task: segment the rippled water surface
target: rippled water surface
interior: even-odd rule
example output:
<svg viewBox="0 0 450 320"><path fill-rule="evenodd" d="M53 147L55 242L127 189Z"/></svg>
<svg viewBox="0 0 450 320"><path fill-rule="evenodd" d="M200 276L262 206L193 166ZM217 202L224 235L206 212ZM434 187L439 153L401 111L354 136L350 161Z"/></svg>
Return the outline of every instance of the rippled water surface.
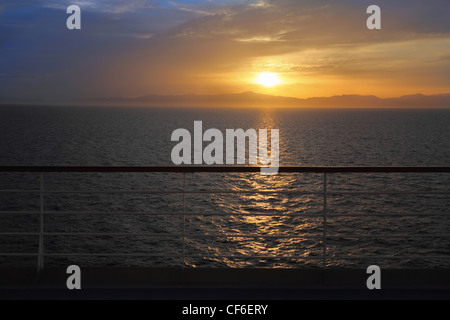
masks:
<svg viewBox="0 0 450 320"><path fill-rule="evenodd" d="M328 181L326 244L324 240L323 176L319 174L281 174L269 177L252 174L199 173L186 175L186 199L181 192L184 187L184 175L175 173L79 173L73 174L49 173L44 175L45 241L46 265L65 265L72 262L80 265L143 266L250 267L320 267L325 245L328 266L344 267L377 264L382 267L411 268L449 267L450 245L450 174L329 174ZM280 163L284 166L447 166L450 153L450 110L262 110L153 108L23 107L1 107L0 112L0 165L91 166L156 166L171 165L171 133L180 127L193 131L194 120L202 120L204 129L280 129ZM38 253L38 236L22 234L39 232L39 214L40 206L39 175L32 173L0 173L0 190L30 190L27 194L9 192L0 194L0 211L9 213L1 214L0 234L0 253ZM35 265L36 257L2 257L0 264ZM166 193L139 193L142 191L162 191ZM107 256L124 252L124 257ZM77 256L87 252L90 256Z"/></svg>

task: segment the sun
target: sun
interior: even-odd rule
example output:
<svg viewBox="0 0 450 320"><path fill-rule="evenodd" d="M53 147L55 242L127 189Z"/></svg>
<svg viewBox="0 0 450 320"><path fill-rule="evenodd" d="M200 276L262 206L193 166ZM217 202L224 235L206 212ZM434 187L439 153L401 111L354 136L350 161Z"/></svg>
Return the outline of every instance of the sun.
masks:
<svg viewBox="0 0 450 320"><path fill-rule="evenodd" d="M255 80L256 83L262 85L266 87L273 87L281 83L282 83L282 81L278 74L270 72L265 72L258 74L258 75Z"/></svg>

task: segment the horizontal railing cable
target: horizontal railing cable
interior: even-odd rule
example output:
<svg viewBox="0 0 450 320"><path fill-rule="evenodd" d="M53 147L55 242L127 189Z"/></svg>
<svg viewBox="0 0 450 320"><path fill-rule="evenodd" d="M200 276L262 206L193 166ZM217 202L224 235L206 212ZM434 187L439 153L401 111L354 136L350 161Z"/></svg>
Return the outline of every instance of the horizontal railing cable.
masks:
<svg viewBox="0 0 450 320"><path fill-rule="evenodd" d="M449 216L450 212L374 212L370 213L352 212L335 212L327 202L328 197L363 196L450 196L450 191L430 189L424 190L363 190L359 191L331 190L327 177L328 174L397 174L450 173L450 167L344 167L340 166L328 167L279 167L278 174L311 173L323 175L323 187L318 190L263 189L255 190L228 189L216 190L186 190L186 174L213 174L255 174L261 172L261 167L251 166L200 166L119 167L43 166L0 166L0 173L40 173L40 188L24 190L9 188L0 190L0 194L40 194L39 210L0 211L0 215L40 215L40 230L35 232L7 231L0 232L1 237L33 236L39 238L38 253L18 253L10 252L0 253L1 257L38 257L38 272L44 268L44 257L126 257L175 258L173 254L125 253L81 253L69 252L65 253L49 252L45 251L45 238L60 237L135 237L168 238L183 242L182 251L183 267L186 263L186 259L264 259L321 260L324 268L333 260L378 259L396 259L445 260L450 259L450 254L437 255L334 255L328 246L327 240L354 239L441 239L450 238L450 234L441 233L427 234L387 233L367 234L346 234L334 233L329 227L329 219L350 218L355 217L360 219L391 217L414 217ZM44 197L62 194L141 194L145 195L176 194L183 195L183 210L178 212L128 212L124 211L108 212L78 212L45 210ZM186 195L203 195L201 194L260 195L289 195L322 196L324 205L323 211L310 213L294 212L287 213L261 212L190 212L186 210ZM184 189L160 190L78 190L45 189L43 175L48 173L168 173L184 174ZM133 232L52 232L45 229L44 218L52 215L93 215L139 215L151 217L164 216L178 216L183 218L183 233ZM200 217L238 217L243 216L262 217L266 216L287 219L317 218L323 220L323 234L240 234L226 233L220 234L186 233L186 217ZM322 245L324 253L316 255L255 255L251 253L247 255L211 255L207 254L191 255L187 253L186 240L202 238L209 239L288 239L296 240L313 239Z"/></svg>

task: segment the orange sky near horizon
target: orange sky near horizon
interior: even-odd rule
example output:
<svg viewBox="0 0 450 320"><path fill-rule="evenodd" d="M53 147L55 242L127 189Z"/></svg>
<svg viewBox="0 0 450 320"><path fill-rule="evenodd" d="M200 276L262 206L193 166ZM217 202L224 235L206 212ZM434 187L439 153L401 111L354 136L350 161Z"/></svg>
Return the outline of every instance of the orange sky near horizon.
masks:
<svg viewBox="0 0 450 320"><path fill-rule="evenodd" d="M347 94L374 95L383 98L414 94L429 94L450 93L450 20L447 15L450 10L450 2L442 0L397 2L377 0L382 9L382 30L369 30L366 26L368 1L356 0L337 1L277 0L204 0L162 1L158 2L87 0L81 4L83 25L81 30L69 31L65 28L65 8L70 1L40 0L29 6L17 4L10 0L8 5L0 6L0 25L6 30L0 41L2 53L0 75L0 98L59 99L84 99L106 97L121 97L132 98L152 94L226 94L252 91L258 93L299 98L324 97ZM255 80L262 73L274 73L281 79L280 83L271 87L262 85Z"/></svg>
<svg viewBox="0 0 450 320"><path fill-rule="evenodd" d="M192 88L187 87L176 92L181 93L217 94L236 93L249 91L266 94L301 98L318 97L324 97L347 94L375 95L381 98L396 97L420 93L428 95L446 93L450 92L446 74L442 74L442 70L450 70L447 53L450 52L450 35L432 38L418 39L389 43L371 44L347 51L344 46L331 49L327 48L308 51L256 58L244 66L236 66L234 70L228 70L222 73L209 73L199 76L194 76ZM267 87L257 83L256 79L260 73L273 73L279 76L281 83L272 87Z"/></svg>

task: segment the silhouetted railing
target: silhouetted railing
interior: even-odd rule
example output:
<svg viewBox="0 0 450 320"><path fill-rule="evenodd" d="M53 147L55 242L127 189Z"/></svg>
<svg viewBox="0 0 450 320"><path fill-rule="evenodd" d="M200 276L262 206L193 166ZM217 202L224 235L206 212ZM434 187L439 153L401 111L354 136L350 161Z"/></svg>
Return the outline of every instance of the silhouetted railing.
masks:
<svg viewBox="0 0 450 320"><path fill-rule="evenodd" d="M188 166L152 167L86 167L2 166L0 172L18 172L37 173L40 177L40 190L0 190L0 193L31 193L40 194L39 211L0 211L0 215L5 214L36 214L40 216L39 223L39 232L2 232L0 236L39 236L38 252L30 253L0 253L0 257L36 257L38 271L44 269L44 257L73 257L77 256L90 257L166 257L161 255L130 253L55 253L45 252L44 243L44 238L50 236L138 236L178 238L182 239L183 253L181 258L184 266L187 258L225 258L270 259L285 258L303 260L321 259L323 268L327 268L327 261L331 259L339 260L364 259L370 258L377 259L408 259L421 258L421 256L390 256L386 255L372 256L329 256L327 250L327 239L340 238L373 238L373 235L340 235L336 236L328 234L327 225L327 218L337 217L406 216L434 216L447 215L442 213L412 213L408 214L387 212L380 214L368 214L354 213L338 214L328 213L327 200L330 195L450 195L450 190L433 192L391 192L387 191L373 192L355 192L343 191L337 192L328 190L328 175L339 173L450 173L450 167L279 167L279 173L317 173L323 175L323 184L322 191L316 192L288 191L266 191L258 190L240 191L218 190L204 191L186 190L186 175L190 173L260 173L260 167L238 167L234 166L226 167L205 166L199 167ZM292 235L234 234L225 235L187 234L185 226L185 216L231 216L235 215L258 216L287 216L279 213L254 213L186 212L186 194L286 194L319 195L323 197L322 219L323 223L323 234L319 236L307 236L322 241L322 255L316 256L285 256L239 255L212 255L190 256L186 255L185 244L185 238L257 238L292 239L297 237ZM183 233L179 234L125 233L86 232L82 233L54 232L45 232L44 215L56 213L45 211L44 196L48 194L183 194L183 212L108 212L108 214L132 214L162 216L183 216ZM46 173L175 173L183 175L183 190L175 191L152 190L148 191L109 191L99 190L77 191L47 190L44 184ZM411 236L402 234L393 234L389 235L376 235L377 238L402 238ZM79 214L88 215L105 214L97 212L57 212L63 214ZM317 214L288 214L292 217L318 217ZM427 256L427 259L450 259L450 255L440 255L438 256ZM450 238L450 234L433 234L432 238ZM418 238L426 238L431 237L426 235L413 235Z"/></svg>

